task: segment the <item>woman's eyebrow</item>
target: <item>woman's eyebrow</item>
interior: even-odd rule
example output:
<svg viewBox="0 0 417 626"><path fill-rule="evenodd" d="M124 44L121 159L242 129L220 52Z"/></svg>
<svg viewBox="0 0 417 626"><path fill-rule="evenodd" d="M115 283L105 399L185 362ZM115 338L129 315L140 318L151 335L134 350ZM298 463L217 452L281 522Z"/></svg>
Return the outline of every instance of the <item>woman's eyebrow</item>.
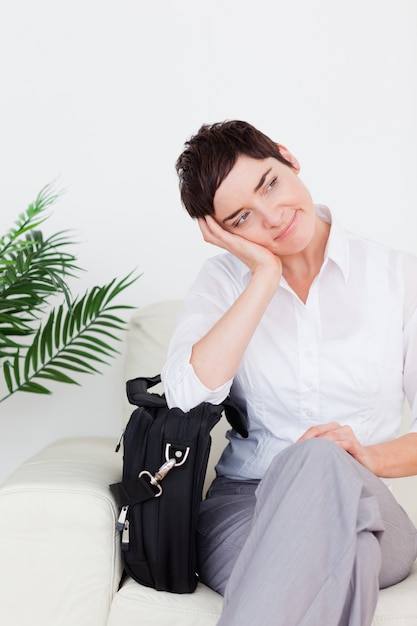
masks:
<svg viewBox="0 0 417 626"><path fill-rule="evenodd" d="M230 220L234 219L243 209L239 209L227 217L222 220L222 222L223 224Z"/></svg>
<svg viewBox="0 0 417 626"><path fill-rule="evenodd" d="M271 171L272 169L272 167L270 167L263 175L254 189L255 193L256 192L262 187L264 183L266 178Z"/></svg>
<svg viewBox="0 0 417 626"><path fill-rule="evenodd" d="M254 192L257 192L263 185L268 175L271 172L272 168L271 166L261 177L258 183L254 188ZM223 222L221 223L226 223L226 222L235 218L243 209L239 209L221 221Z"/></svg>

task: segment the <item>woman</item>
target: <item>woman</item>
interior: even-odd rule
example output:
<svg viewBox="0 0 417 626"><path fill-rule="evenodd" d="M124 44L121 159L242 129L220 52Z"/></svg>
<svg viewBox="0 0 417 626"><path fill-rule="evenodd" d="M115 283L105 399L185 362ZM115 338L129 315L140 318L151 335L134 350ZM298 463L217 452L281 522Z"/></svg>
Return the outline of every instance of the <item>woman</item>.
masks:
<svg viewBox="0 0 417 626"><path fill-rule="evenodd" d="M233 121L204 126L189 140L177 162L182 201L189 214L198 220L205 241L226 251L206 261L186 299L174 333L162 376L169 405L188 410L202 401L221 403L228 393L249 417L249 437L245 439L233 430L228 433L229 443L217 466L217 476L201 508L198 538L200 578L225 596L220 626L248 625L365 626L372 622L379 588L391 585L406 577L417 554L417 532L382 480L417 473L417 258L359 238L343 230L326 207L314 205L310 194L299 177L300 164L288 150L245 122ZM404 391L412 409L412 430L398 438L403 409Z"/></svg>

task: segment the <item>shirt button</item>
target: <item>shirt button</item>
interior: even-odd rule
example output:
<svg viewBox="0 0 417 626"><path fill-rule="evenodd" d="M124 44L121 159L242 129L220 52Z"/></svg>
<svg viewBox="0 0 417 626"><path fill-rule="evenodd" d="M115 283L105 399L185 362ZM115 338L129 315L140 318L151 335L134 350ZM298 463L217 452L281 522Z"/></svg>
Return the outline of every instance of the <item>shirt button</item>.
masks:
<svg viewBox="0 0 417 626"><path fill-rule="evenodd" d="M308 410L307 412L306 410L306 415L307 417L311 417L313 414L314 413L310 410Z"/></svg>
<svg viewBox="0 0 417 626"><path fill-rule="evenodd" d="M312 382L311 380L306 380L305 383L308 388L311 388L313 383Z"/></svg>

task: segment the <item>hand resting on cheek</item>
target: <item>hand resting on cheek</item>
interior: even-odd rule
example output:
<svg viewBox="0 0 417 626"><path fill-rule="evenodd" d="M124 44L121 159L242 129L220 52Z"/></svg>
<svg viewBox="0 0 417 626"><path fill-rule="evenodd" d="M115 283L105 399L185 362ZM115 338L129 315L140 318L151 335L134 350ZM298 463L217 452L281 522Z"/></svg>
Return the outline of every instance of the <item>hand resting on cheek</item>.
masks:
<svg viewBox="0 0 417 626"><path fill-rule="evenodd" d="M220 247L238 258L248 267L253 275L260 270L267 269L280 277L282 273L282 263L280 258L265 247L244 238L237 234L231 233L218 224L213 217L208 215L204 218L199 218L198 223L204 239L208 243Z"/></svg>

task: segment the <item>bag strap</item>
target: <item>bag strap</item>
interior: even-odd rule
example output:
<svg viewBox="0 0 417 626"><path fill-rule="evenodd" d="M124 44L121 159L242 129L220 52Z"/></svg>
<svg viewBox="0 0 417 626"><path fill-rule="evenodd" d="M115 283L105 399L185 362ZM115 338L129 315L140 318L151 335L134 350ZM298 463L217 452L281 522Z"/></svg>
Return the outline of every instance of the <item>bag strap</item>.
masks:
<svg viewBox="0 0 417 626"><path fill-rule="evenodd" d="M124 507L140 503L151 498L157 498L161 496L163 491L160 483L170 471L174 468L182 465L182 462L178 463L174 458L169 458L159 467L158 471L153 474L146 470L142 470L139 474L137 478L124 480L121 482L110 485L111 491L117 503L120 507Z"/></svg>
<svg viewBox="0 0 417 626"><path fill-rule="evenodd" d="M248 423L247 416L233 403L229 395L223 402L225 415L227 420L234 430L235 430L244 438L248 438Z"/></svg>
<svg viewBox="0 0 417 626"><path fill-rule="evenodd" d="M110 485L111 491L119 507L128 506L133 505L158 496L160 494L152 486L148 479L140 478L132 479Z"/></svg>

